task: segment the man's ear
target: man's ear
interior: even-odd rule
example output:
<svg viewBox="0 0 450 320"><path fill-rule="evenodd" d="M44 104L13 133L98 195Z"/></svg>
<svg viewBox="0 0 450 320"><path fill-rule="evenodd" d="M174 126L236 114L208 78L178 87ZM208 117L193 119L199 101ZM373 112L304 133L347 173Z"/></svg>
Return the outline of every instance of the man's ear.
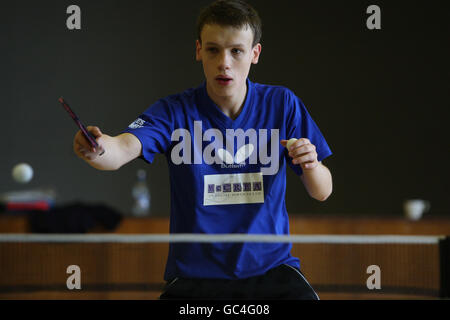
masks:
<svg viewBox="0 0 450 320"><path fill-rule="evenodd" d="M253 64L257 64L259 60L259 57L261 53L262 47L260 43L258 43L253 47L252 52L253 57L252 58L252 62Z"/></svg>
<svg viewBox="0 0 450 320"><path fill-rule="evenodd" d="M201 52L200 51L202 47L201 42L198 40L196 40L196 61L200 61L202 60L201 56Z"/></svg>

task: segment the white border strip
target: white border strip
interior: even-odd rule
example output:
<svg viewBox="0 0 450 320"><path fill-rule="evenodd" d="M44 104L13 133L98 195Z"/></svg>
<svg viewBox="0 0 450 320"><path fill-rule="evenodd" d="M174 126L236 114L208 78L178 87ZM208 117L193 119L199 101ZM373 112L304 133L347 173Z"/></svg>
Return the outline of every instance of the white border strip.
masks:
<svg viewBox="0 0 450 320"><path fill-rule="evenodd" d="M388 235L285 235L263 234L136 234L132 235L116 234L0 234L0 243L9 242L59 243L163 243L167 242L174 243L189 243L234 242L283 243L321 243L344 244L437 244L439 240L445 238L445 236L410 236Z"/></svg>

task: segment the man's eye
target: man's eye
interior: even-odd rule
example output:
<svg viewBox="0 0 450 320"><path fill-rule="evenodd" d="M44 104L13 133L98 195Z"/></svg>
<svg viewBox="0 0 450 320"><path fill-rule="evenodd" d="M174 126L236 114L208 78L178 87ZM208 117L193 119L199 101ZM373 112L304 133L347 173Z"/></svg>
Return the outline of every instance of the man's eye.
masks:
<svg viewBox="0 0 450 320"><path fill-rule="evenodd" d="M239 54L243 52L239 49L233 49L232 52L234 54Z"/></svg>
<svg viewBox="0 0 450 320"><path fill-rule="evenodd" d="M216 53L217 51L217 49L215 48L207 48L206 50L209 52Z"/></svg>

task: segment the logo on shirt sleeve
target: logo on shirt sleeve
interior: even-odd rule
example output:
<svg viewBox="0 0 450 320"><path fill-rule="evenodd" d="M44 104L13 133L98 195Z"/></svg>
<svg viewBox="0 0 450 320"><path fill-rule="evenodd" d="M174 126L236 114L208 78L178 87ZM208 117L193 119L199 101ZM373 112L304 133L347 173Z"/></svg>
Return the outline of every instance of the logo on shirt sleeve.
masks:
<svg viewBox="0 0 450 320"><path fill-rule="evenodd" d="M142 128L144 126L145 122L143 119L139 118L134 121L134 122L129 125L129 128L133 129Z"/></svg>

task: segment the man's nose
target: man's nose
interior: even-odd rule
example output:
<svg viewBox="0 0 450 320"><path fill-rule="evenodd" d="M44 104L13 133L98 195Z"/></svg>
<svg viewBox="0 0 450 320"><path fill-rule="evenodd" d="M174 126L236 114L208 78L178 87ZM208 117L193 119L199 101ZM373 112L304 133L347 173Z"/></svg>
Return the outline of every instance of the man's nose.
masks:
<svg viewBox="0 0 450 320"><path fill-rule="evenodd" d="M225 51L226 52L222 52L219 57L219 69L221 70L225 70L230 69L231 65L231 60L232 58L230 54Z"/></svg>

